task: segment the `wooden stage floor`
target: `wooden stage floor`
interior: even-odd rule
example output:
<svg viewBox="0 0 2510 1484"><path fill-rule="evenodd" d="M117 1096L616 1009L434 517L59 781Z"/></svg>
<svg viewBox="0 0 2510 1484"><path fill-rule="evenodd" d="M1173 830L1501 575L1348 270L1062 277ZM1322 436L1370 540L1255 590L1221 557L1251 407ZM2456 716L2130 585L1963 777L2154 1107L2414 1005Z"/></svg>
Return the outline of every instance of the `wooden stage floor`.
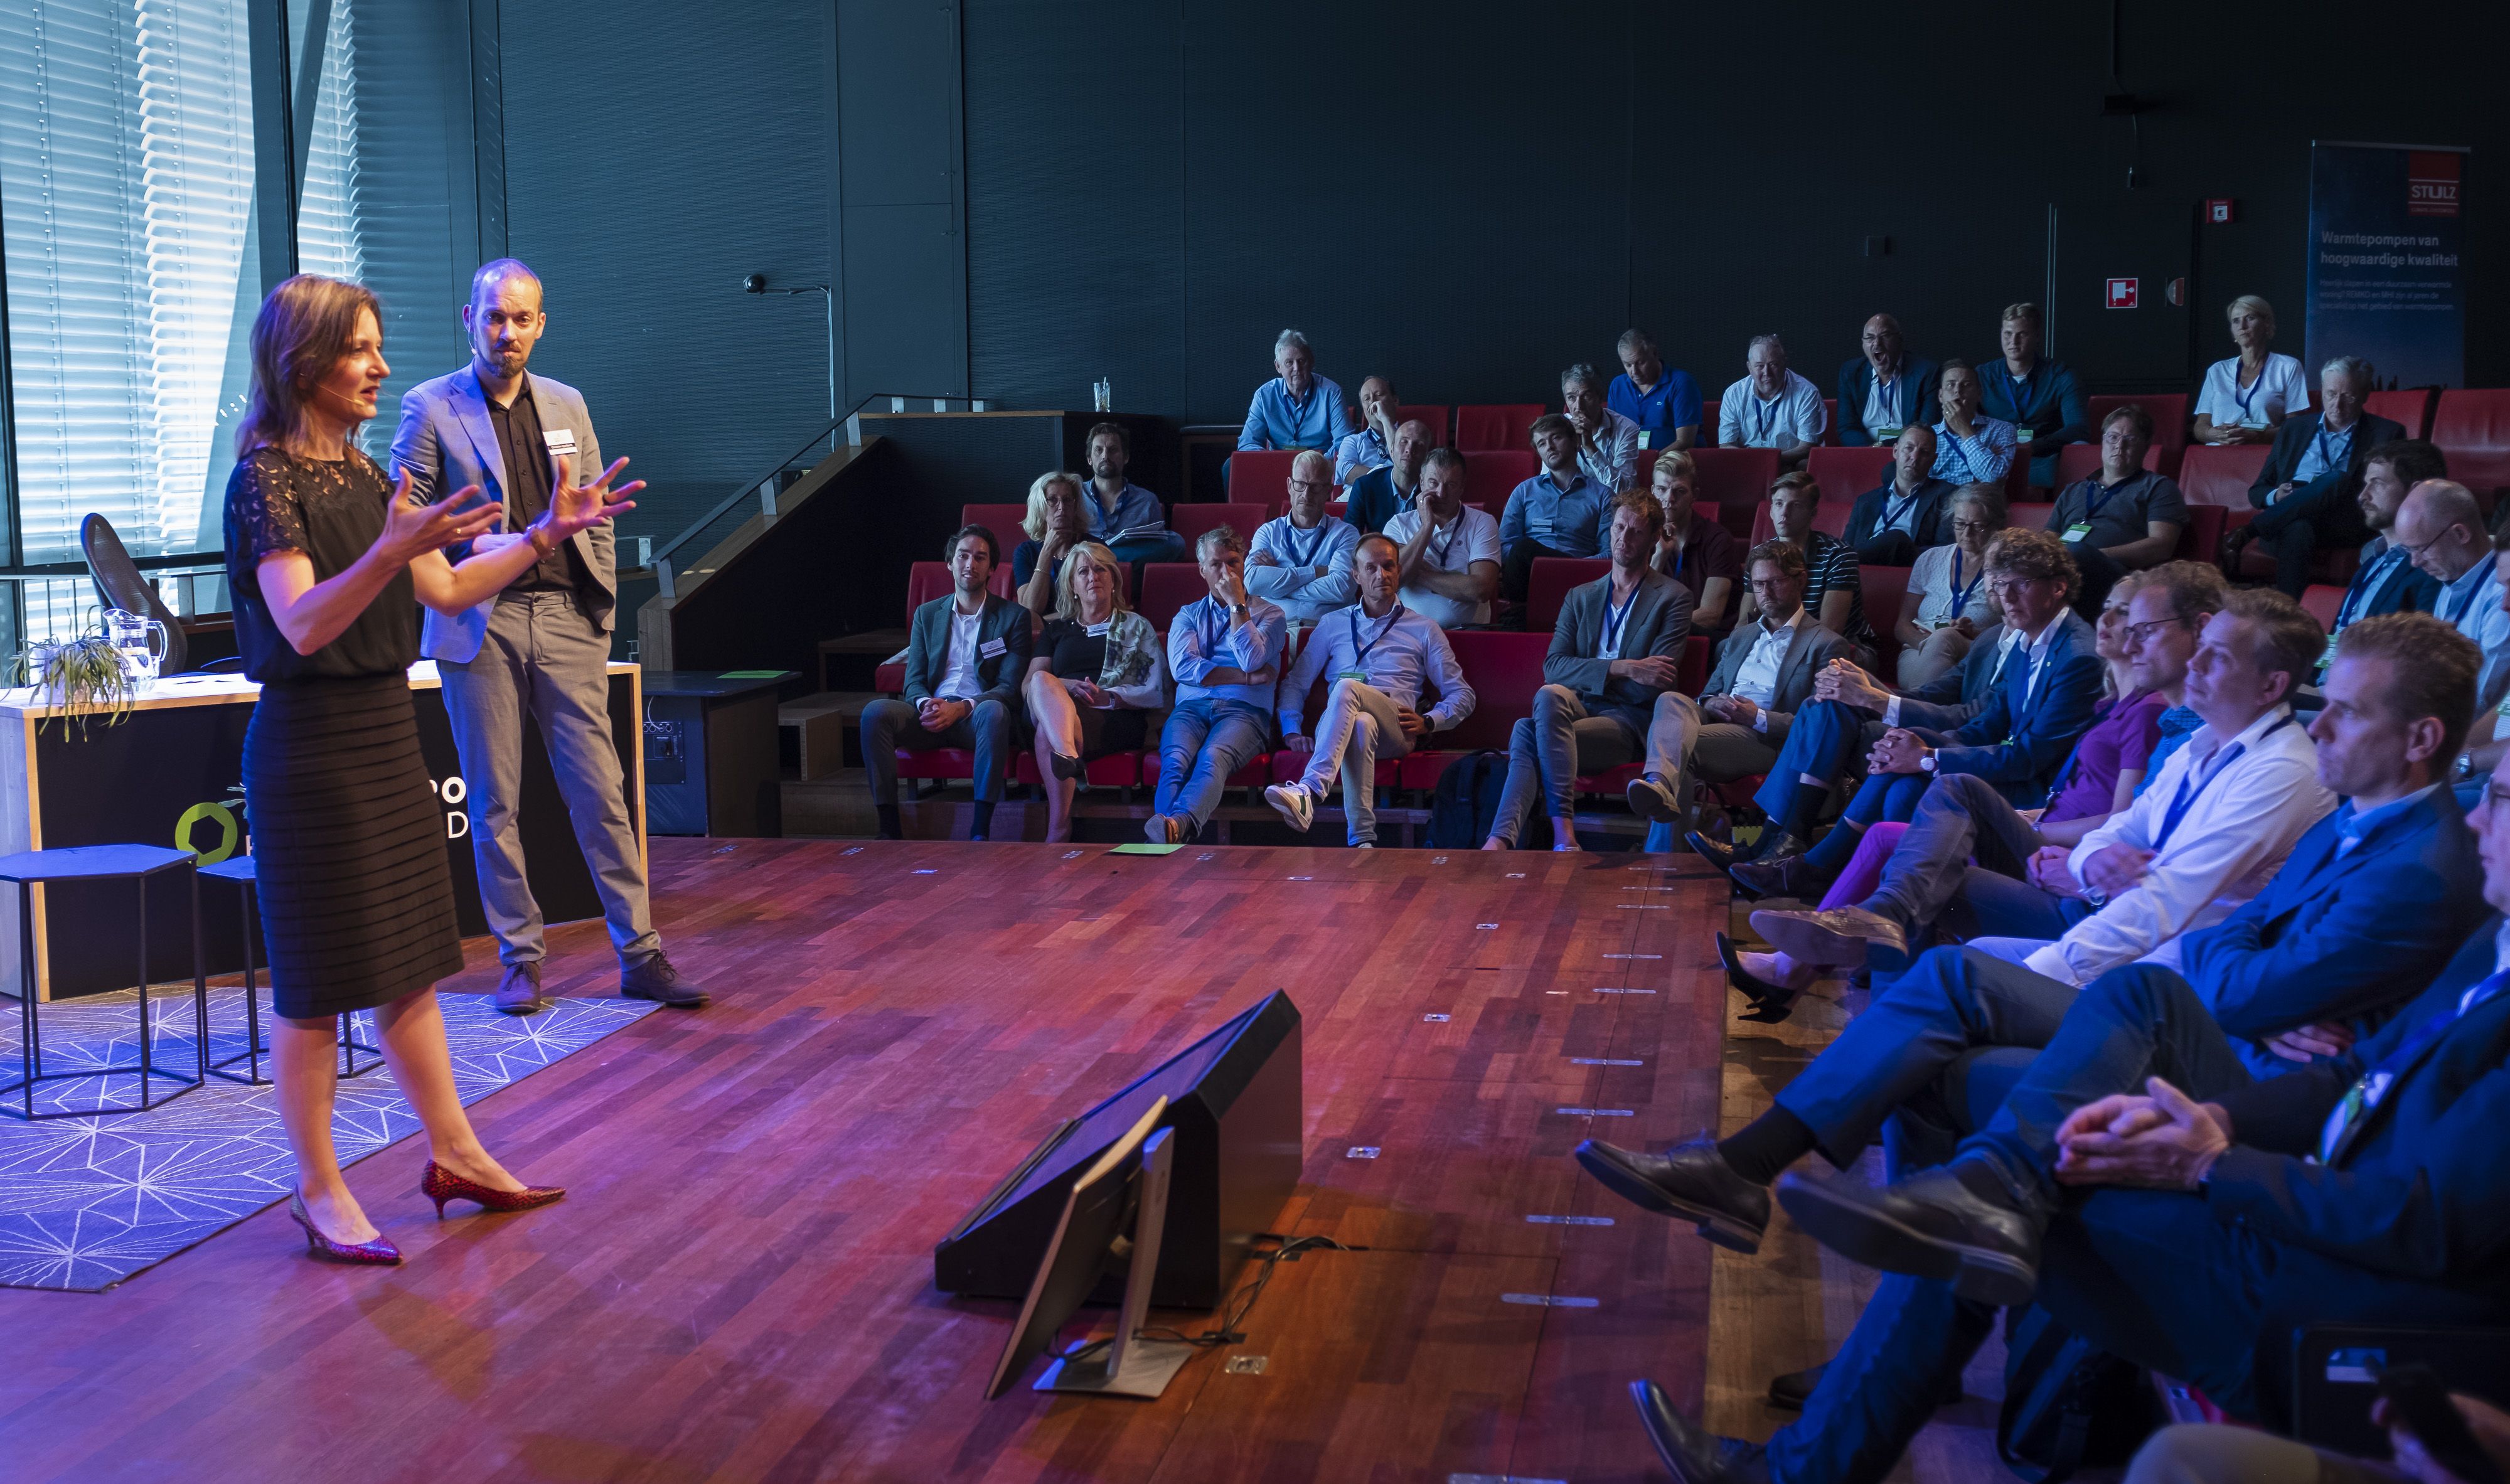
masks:
<svg viewBox="0 0 2510 1484"><path fill-rule="evenodd" d="M406 1142L351 1168L352 1187L410 1260L399 1271L349 1270L311 1262L283 1209L268 1210L102 1296L0 1291L0 1458L10 1480L1449 1480L1454 1474L1581 1481L1660 1478L1623 1389L1649 1373L1693 1410L1703 1394L1711 1248L1605 1196L1567 1157L1582 1136L1657 1145L1717 1124L1727 1006L1710 933L1726 923L1727 888L1695 857L1194 847L1167 857L1115 856L1100 846L654 841L656 904L675 961L718 994L708 1010L657 1013L475 1106L473 1117L511 1168L573 1193L540 1213L437 1220L414 1187L424 1150ZM1196 1356L1158 1402L980 1394L1013 1306L948 1299L931 1287L931 1245L1053 1125L1277 987L1305 1012L1306 1172L1276 1230L1366 1247L1283 1263L1237 1345ZM597 924L552 934L552 991L606 993L616 973ZM495 966L477 941L455 990L485 991ZM1267 1356L1263 1375L1224 1374L1229 1355Z"/></svg>

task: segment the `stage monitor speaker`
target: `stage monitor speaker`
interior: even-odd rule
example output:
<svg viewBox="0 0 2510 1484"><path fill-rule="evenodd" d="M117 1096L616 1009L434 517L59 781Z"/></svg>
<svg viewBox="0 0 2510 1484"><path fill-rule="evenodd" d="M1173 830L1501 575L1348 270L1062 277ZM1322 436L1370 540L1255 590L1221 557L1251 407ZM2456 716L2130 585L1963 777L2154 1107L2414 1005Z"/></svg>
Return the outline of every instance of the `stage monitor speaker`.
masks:
<svg viewBox="0 0 2510 1484"><path fill-rule="evenodd" d="M1175 1131L1166 1218L1151 1303L1159 1308L1217 1309L1258 1234L1268 1232L1296 1186L1302 1163L1303 1086L1300 1013L1284 992L1279 990L1056 1130L1002 1181L934 1249L935 1287L965 1296L1019 1299L1027 1293L1075 1183L1162 1095L1169 1104L1160 1125ZM1115 1303L1122 1297L1111 1281L1092 1302Z"/></svg>

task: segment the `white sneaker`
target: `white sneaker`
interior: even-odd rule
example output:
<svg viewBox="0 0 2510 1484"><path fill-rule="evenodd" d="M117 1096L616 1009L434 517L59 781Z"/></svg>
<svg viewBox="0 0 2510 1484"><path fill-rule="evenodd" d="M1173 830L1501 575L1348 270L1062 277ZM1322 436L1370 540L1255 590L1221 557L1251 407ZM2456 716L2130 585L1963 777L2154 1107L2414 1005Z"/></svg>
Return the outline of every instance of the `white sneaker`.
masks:
<svg viewBox="0 0 2510 1484"><path fill-rule="evenodd" d="M1361 850L1373 850L1377 848L1375 841L1354 842L1351 848Z"/></svg>
<svg viewBox="0 0 2510 1484"><path fill-rule="evenodd" d="M1313 821L1314 801L1300 781L1271 785L1265 791L1265 800L1294 831L1305 833L1311 829Z"/></svg>
<svg viewBox="0 0 2510 1484"><path fill-rule="evenodd" d="M1650 777L1643 776L1630 780L1625 789L1625 799L1633 814L1653 822L1677 822L1681 814L1678 802L1665 784Z"/></svg>

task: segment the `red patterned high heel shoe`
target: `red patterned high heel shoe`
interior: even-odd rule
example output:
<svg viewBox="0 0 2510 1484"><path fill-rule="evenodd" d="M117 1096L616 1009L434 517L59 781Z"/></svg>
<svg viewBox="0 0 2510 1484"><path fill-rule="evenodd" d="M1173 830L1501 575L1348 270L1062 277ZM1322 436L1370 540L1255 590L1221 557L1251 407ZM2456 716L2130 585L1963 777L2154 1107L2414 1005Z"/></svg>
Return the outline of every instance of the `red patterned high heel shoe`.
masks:
<svg viewBox="0 0 2510 1484"><path fill-rule="evenodd" d="M554 1202L566 1195L563 1187L527 1187L518 1191L500 1191L450 1173L431 1159L426 1167L421 1182L422 1193L434 1201L440 1220L448 1200L459 1199L473 1200L491 1212L510 1212L525 1210Z"/></svg>
<svg viewBox="0 0 2510 1484"><path fill-rule="evenodd" d="M403 1256L395 1244L380 1236L371 1241L354 1244L336 1241L324 1235L314 1225L299 1194L290 1194L289 1212L292 1219L305 1231L310 1250L334 1261L364 1265L399 1265Z"/></svg>

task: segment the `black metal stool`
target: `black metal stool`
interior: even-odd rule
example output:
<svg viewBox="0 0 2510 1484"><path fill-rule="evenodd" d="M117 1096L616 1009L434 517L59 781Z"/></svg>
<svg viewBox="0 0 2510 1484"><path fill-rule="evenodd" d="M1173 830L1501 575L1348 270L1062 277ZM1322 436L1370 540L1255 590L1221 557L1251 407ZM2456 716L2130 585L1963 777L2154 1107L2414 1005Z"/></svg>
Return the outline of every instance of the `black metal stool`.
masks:
<svg viewBox="0 0 2510 1484"><path fill-rule="evenodd" d="M191 852L136 844L77 847L26 852L0 857L0 880L18 883L20 914L20 1078L0 1087L0 1095L19 1093L22 1108L0 1110L25 1120L127 1113L157 1107L206 1084L208 1062L207 984L203 972L197 876ZM32 885L133 878L138 887L137 940L138 966L138 1059L77 1072L44 1072L36 998L37 972ZM148 881L152 876L180 869L191 893L197 1073L189 1079L155 1065L149 994ZM37 1084L128 1076L138 1078L137 1104L36 1113L32 1102ZM176 1083L178 1088L162 1097L151 1097L156 1078Z"/></svg>
<svg viewBox="0 0 2510 1484"><path fill-rule="evenodd" d="M245 960L245 1008L247 1022L247 1049L209 1062L209 1072L228 1081L251 1084L267 1084L272 1080L259 1075L258 1057L269 1050L261 1028L254 940L257 924L255 856L237 856L199 869L199 875L234 883L239 889ZM358 1077L382 1064L379 1046L356 1040L353 1014L338 1015L343 1079ZM247 1073L240 1076L226 1069L238 1060L247 1061ZM355 1060L358 1052L367 1053L368 1058L361 1066Z"/></svg>

